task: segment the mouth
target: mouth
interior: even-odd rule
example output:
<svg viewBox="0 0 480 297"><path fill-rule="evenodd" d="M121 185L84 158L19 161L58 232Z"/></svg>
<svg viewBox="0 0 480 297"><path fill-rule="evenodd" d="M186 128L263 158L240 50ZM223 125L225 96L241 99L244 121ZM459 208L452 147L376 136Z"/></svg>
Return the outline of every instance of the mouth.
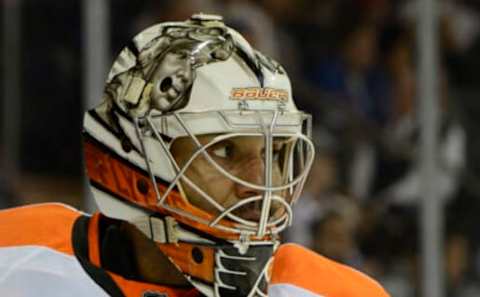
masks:
<svg viewBox="0 0 480 297"><path fill-rule="evenodd" d="M240 207L233 212L233 214L243 219L256 222L260 220L261 216L261 213L262 205L261 201L256 201L249 204L244 205Z"/></svg>
<svg viewBox="0 0 480 297"><path fill-rule="evenodd" d="M257 210L247 210L249 211L244 211L236 215L246 220L257 222L260 221L261 215L261 211Z"/></svg>
<svg viewBox="0 0 480 297"><path fill-rule="evenodd" d="M184 89L184 85L180 82L174 80L167 91L168 96L173 99L177 98L179 95L183 93Z"/></svg>
<svg viewBox="0 0 480 297"><path fill-rule="evenodd" d="M172 86L171 86L177 93L181 93L185 90L186 86L185 83L182 82L181 79L177 78L176 77L173 81Z"/></svg>
<svg viewBox="0 0 480 297"><path fill-rule="evenodd" d="M262 201L257 201L248 205L245 205L234 211L233 214L241 218L246 220L255 222L259 222L261 218L262 208ZM272 203L271 205L268 222L277 219L284 213L281 206L276 203Z"/></svg>

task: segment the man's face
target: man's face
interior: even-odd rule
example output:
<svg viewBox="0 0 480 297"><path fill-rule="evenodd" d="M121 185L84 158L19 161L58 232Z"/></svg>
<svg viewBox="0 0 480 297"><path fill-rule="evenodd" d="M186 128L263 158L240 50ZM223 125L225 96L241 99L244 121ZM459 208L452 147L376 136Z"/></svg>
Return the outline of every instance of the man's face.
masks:
<svg viewBox="0 0 480 297"><path fill-rule="evenodd" d="M264 137L248 136L241 136L227 139L216 143L206 150L215 162L228 172L244 181L257 185L263 186L265 178L265 152ZM235 204L243 199L264 194L264 191L251 188L236 182L225 176L208 161L203 155L199 155L186 170L185 175L223 207L227 208ZM175 140L170 150L181 169L198 148L190 137L184 137ZM287 146L285 139L281 140L274 140L273 144L272 169L272 185L281 185L283 177L282 171L283 159ZM194 205L213 214L217 214L220 212L196 191L185 183L181 183L190 202ZM263 200L249 203L232 212L244 219L257 221L260 216ZM285 211L279 202L272 202L270 215L276 218L280 217ZM209 143L216 135L198 136L198 139L202 145ZM287 191L278 191L273 193L282 196Z"/></svg>
<svg viewBox="0 0 480 297"><path fill-rule="evenodd" d="M183 96L192 82L193 78L193 74L187 50L167 53L162 61L158 66L153 76L152 81L159 82L152 88L152 104L157 108L161 109L176 101L179 97Z"/></svg>

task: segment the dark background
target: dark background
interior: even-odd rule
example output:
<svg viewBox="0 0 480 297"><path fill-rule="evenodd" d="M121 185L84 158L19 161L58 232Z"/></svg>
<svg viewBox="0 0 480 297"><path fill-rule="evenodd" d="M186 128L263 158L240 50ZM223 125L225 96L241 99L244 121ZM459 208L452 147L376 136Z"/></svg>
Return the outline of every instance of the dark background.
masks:
<svg viewBox="0 0 480 297"><path fill-rule="evenodd" d="M373 0L288 0L224 1L215 0L143 1L114 0L110 2L110 62L138 31L155 23L170 20L186 20L193 12L218 13L224 15L226 23L240 31L253 45L283 64L290 75L297 104L314 115L314 133L317 150L317 159L304 195L297 208L293 231L286 234L284 239L300 242L325 255L353 266L380 280L394 296L419 296L419 273L418 204L421 197L419 171L419 135L422 124L418 115L418 96L416 26L418 9L413 1ZM19 123L19 173L14 175L6 168L0 171L0 205L4 207L38 202L61 201L82 209L89 208L84 198L81 135L84 106L83 3L79 0L23 0L21 4L20 102ZM445 204L445 263L447 296L480 296L480 254L478 229L480 154L477 132L480 125L479 81L480 51L480 6L478 0L439 1L440 71L440 96L438 100L440 119L436 182L438 186L437 196ZM2 94L9 74L4 58L0 75ZM13 99L2 96L1 115ZM2 11L15 1L2 0ZM5 30L2 13L2 40L10 33ZM0 152L9 140L2 134Z"/></svg>

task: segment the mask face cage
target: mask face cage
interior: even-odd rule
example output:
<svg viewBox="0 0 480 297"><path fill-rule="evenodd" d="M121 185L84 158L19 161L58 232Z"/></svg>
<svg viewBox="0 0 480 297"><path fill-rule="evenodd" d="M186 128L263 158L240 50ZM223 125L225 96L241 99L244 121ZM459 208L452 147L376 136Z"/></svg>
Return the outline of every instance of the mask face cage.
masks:
<svg viewBox="0 0 480 297"><path fill-rule="evenodd" d="M276 235L292 223L292 205L300 195L314 158L314 146L311 140L311 116L302 112L264 111L224 110L192 113L178 112L159 115L150 114L143 117L134 119L137 136L140 142L147 168L153 183L159 207L195 222L226 232L231 232L249 238L263 238L267 235ZM218 162L211 152L215 146L226 141L235 141L241 138L262 140L263 176L261 183L255 183L245 180ZM188 177L185 173L197 158L202 158L223 177L237 184L252 190L253 196L240 199L231 205L223 205ZM194 191L217 211L206 216L200 215L202 211L193 213L171 203L168 198L175 187L179 188L188 187ZM181 166L175 159L170 150L171 143L165 139L174 139L180 136L188 137L194 145L191 156ZM168 166L175 173L168 187L159 189L152 166ZM153 164L154 160L149 158L153 154L145 144L146 137L153 138L160 143L161 152L170 164ZM253 209L252 204L256 207L259 214L255 219L242 217L240 210ZM207 143L199 141L199 135L212 135ZM272 212L272 207L278 210Z"/></svg>

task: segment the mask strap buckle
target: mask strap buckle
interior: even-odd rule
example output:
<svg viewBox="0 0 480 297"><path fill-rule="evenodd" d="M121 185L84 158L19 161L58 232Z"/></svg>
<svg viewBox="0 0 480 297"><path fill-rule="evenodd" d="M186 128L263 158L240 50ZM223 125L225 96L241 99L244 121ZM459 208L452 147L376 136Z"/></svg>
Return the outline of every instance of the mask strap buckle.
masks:
<svg viewBox="0 0 480 297"><path fill-rule="evenodd" d="M158 243L178 243L178 224L176 220L172 217L167 216L162 218L154 216L142 216L130 222L134 225L144 234L150 239Z"/></svg>

